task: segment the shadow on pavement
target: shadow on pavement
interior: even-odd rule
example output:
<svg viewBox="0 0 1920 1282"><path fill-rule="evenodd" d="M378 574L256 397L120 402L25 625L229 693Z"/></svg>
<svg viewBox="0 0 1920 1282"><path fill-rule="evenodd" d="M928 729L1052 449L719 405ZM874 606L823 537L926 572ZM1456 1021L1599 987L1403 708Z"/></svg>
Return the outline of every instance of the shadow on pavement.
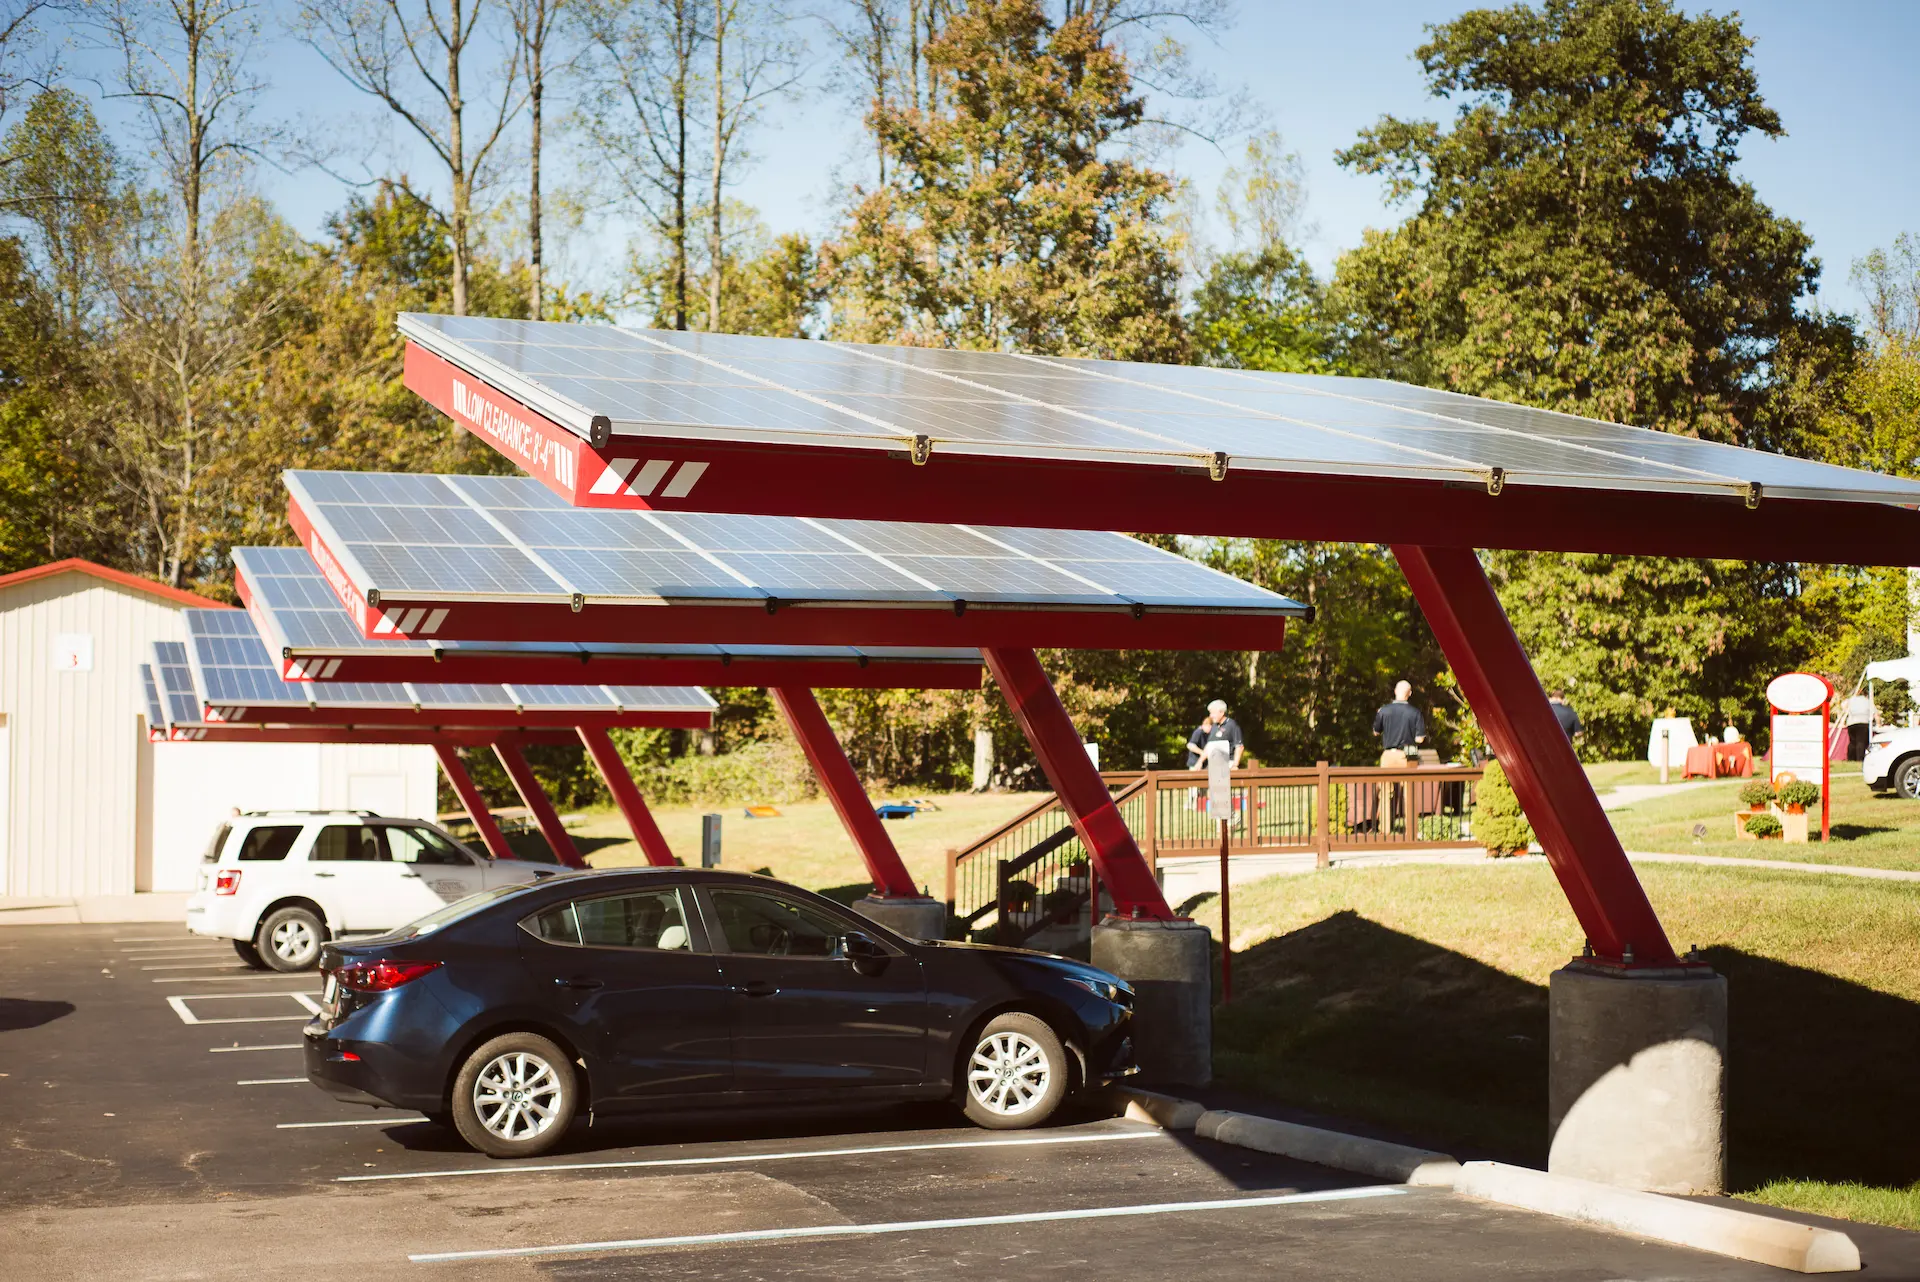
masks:
<svg viewBox="0 0 1920 1282"><path fill-rule="evenodd" d="M0 998L0 1032L28 1029L41 1026L73 1013L76 1008L71 1002L8 998Z"/></svg>

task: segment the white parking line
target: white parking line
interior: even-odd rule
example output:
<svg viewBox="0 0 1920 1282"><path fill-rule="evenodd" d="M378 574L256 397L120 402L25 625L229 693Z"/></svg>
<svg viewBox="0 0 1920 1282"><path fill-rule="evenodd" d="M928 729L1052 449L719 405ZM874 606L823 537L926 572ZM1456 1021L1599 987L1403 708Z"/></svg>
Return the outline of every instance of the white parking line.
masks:
<svg viewBox="0 0 1920 1282"><path fill-rule="evenodd" d="M227 993L166 996L165 1000L186 1025L297 1021L304 1022L312 1015L320 1013L319 1005L311 999L315 994L303 993ZM202 1018L193 1012L186 1003L195 1001L265 999L279 996L288 997L304 1007L308 1014L280 1016Z"/></svg>
<svg viewBox="0 0 1920 1282"><path fill-rule="evenodd" d="M286 1084L306 1084L309 1079L304 1077L298 1077L271 1079L238 1079L235 1085L246 1086Z"/></svg>
<svg viewBox="0 0 1920 1282"><path fill-rule="evenodd" d="M630 1249L742 1243L840 1236L866 1236L935 1230L1242 1209L1405 1195L1402 1187L1366 1186L1357 1188L1260 1197L1149 1204L870 1224L831 1225L566 1244L548 1246L415 1254L408 1256L412 1262L443 1262L599 1252Z"/></svg>
<svg viewBox="0 0 1920 1282"><path fill-rule="evenodd" d="M367 1126L386 1126L408 1124L424 1120L420 1114L386 1119L292 1123L277 1124L275 1129L300 1129Z"/></svg>
<svg viewBox="0 0 1920 1282"><path fill-rule="evenodd" d="M215 1047L209 1048L209 1053L227 1053L261 1051L296 1050L304 1049L303 1044L299 1043L289 1044L267 1044L251 1046L237 1046Z"/></svg>
<svg viewBox="0 0 1920 1282"><path fill-rule="evenodd" d="M149 982L157 984L180 983L271 981L313 982L313 977L301 974L263 973L250 973L230 976L186 976L154 978Z"/></svg>
<svg viewBox="0 0 1920 1282"><path fill-rule="evenodd" d="M943 1142L681 1158L561 1164L495 1166L434 1171L335 1177L335 1182L369 1182L447 1177L568 1171L650 1168L729 1164L925 1151L929 1150L1022 1147L1103 1142L1167 1137L1158 1128L1093 1134Z"/></svg>
<svg viewBox="0 0 1920 1282"><path fill-rule="evenodd" d="M235 967L237 963L230 961L181 961L151 965L144 965L140 967L141 972L187 970L229 970Z"/></svg>
<svg viewBox="0 0 1920 1282"><path fill-rule="evenodd" d="M112 942L119 943L179 943L194 942L199 938L183 930L180 934L161 937L115 937Z"/></svg>

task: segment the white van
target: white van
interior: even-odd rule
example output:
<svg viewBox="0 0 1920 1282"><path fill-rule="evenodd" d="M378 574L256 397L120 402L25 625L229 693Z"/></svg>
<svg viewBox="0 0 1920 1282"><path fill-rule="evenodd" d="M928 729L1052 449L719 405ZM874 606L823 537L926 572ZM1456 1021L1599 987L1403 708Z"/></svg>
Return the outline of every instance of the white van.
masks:
<svg viewBox="0 0 1920 1282"><path fill-rule="evenodd" d="M191 933L231 939L239 956L250 966L289 972L312 968L324 940L345 933L375 933L393 929L464 896L500 885L526 883L561 869L517 860L494 860L469 848L438 827L418 820L384 818L366 811L281 811L248 813L221 824L204 855L196 893L189 899L186 922Z"/></svg>

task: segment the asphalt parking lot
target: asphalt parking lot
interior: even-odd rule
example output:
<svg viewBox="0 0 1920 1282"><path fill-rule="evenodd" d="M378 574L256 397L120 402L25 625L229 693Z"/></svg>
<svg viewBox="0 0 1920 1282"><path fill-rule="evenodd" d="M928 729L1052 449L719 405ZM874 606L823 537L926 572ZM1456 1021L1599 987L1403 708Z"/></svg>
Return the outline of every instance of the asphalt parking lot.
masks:
<svg viewBox="0 0 1920 1282"><path fill-rule="evenodd" d="M1104 1117L1081 1115L1034 1132L982 1132L941 1106L776 1117L718 1115L578 1128L559 1152L521 1164L489 1161L421 1119L334 1103L303 1080L298 1043L317 981L244 970L228 946L153 925L0 928L0 1096L7 1132L0 1173L0 1272L10 1279L256 1279L266 1270L369 1278L814 1279L1136 1277L1399 1279L1744 1279L1782 1276L1775 1270L1584 1228L1427 1189L1409 1189ZM1849 1225L1875 1278L1920 1278L1920 1236Z"/></svg>

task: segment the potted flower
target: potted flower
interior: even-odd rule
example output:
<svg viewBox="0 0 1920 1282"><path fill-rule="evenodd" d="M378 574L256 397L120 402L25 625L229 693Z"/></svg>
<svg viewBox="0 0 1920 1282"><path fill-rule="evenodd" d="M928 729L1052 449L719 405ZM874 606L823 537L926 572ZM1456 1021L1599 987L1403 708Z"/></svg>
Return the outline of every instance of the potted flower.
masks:
<svg viewBox="0 0 1920 1282"><path fill-rule="evenodd" d="M1738 795L1741 801L1746 804L1751 812L1765 812L1767 805L1775 796L1775 789L1770 781L1755 779L1744 785L1739 790Z"/></svg>
<svg viewBox="0 0 1920 1282"><path fill-rule="evenodd" d="M1004 889L1001 910L1005 913L1024 913L1032 911L1038 893L1037 888L1032 882L1022 879L1014 879L1007 882Z"/></svg>
<svg viewBox="0 0 1920 1282"><path fill-rule="evenodd" d="M1746 832L1753 838L1763 840L1777 838L1783 834L1783 826L1780 819L1769 813L1751 814L1745 821Z"/></svg>
<svg viewBox="0 0 1920 1282"><path fill-rule="evenodd" d="M1808 807L1819 802L1821 794L1819 786L1809 781L1795 779L1777 788L1776 797L1781 807L1787 814L1804 814Z"/></svg>

